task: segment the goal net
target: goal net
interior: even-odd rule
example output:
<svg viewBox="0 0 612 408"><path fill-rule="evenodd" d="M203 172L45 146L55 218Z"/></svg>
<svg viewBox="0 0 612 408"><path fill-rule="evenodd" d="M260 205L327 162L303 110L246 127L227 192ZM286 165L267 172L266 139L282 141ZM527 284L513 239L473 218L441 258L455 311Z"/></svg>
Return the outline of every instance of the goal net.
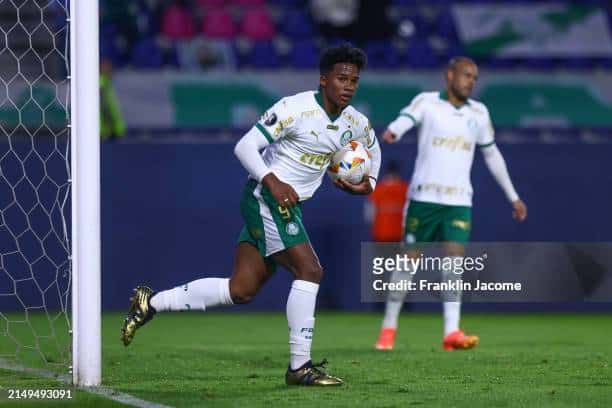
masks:
<svg viewBox="0 0 612 408"><path fill-rule="evenodd" d="M68 102L69 97L68 60L68 11L63 0L1 0L0 5L0 273L0 363L39 367L68 374L70 363L70 324L68 313L71 273L69 233L71 184L69 158L70 140Z"/></svg>
<svg viewBox="0 0 612 408"><path fill-rule="evenodd" d="M98 0L83 1L53 0L0 0L0 368L30 367L72 376L74 382L80 385L98 385L100 381L100 316L99 123Z"/></svg>

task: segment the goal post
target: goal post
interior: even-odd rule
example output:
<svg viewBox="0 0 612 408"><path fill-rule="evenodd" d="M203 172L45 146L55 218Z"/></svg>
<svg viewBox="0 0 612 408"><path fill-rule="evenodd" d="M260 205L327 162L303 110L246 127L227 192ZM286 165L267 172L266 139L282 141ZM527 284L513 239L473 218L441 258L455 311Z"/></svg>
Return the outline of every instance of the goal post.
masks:
<svg viewBox="0 0 612 408"><path fill-rule="evenodd" d="M69 20L70 42L70 99L72 206L72 236L71 240L72 258L72 371L74 385L93 386L101 384L101 288L100 181L99 58L99 9L98 0L71 0L70 5Z"/></svg>

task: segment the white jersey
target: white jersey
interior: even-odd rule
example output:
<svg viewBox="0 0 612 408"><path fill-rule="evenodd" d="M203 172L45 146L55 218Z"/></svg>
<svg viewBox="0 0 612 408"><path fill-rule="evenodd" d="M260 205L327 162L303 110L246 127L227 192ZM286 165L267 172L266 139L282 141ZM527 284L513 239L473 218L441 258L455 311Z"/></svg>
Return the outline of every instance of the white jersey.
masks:
<svg viewBox="0 0 612 408"><path fill-rule="evenodd" d="M302 201L310 198L321 184L323 176L334 154L351 140L361 141L371 152L378 151L373 156L371 176L377 178L380 165L379 146L373 130L367 118L350 105L343 109L337 117L329 117L325 111L318 91L307 91L283 98L265 113L255 127L269 142L262 155L264 162L279 179L293 187Z"/></svg>
<svg viewBox="0 0 612 408"><path fill-rule="evenodd" d="M413 200L449 205L471 206L473 192L470 176L475 147L484 147L494 143L494 133L488 110L484 104L470 99L462 106L457 108L448 101L445 91L421 93L414 98L410 105L403 109L397 119L389 125L389 130L399 137L413 126L420 126L418 138L418 153L408 195Z"/></svg>

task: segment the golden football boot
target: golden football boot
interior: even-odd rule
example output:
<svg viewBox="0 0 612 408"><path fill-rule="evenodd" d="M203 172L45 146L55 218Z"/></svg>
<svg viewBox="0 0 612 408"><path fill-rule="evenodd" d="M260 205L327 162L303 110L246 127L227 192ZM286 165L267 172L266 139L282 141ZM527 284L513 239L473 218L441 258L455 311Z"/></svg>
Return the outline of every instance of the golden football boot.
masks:
<svg viewBox="0 0 612 408"><path fill-rule="evenodd" d="M134 290L134 294L130 299L131 304L130 309L123 323L121 339L126 347L131 343L134 337L136 330L152 319L156 312L154 308L150 304L150 300L153 295L152 289L146 286L137 286Z"/></svg>
<svg viewBox="0 0 612 408"><path fill-rule="evenodd" d="M343 384L343 381L339 378L329 375L323 371L327 362L325 358L321 363L315 364L309 362L297 370L292 370L288 367L285 377L286 385L322 386L338 386Z"/></svg>

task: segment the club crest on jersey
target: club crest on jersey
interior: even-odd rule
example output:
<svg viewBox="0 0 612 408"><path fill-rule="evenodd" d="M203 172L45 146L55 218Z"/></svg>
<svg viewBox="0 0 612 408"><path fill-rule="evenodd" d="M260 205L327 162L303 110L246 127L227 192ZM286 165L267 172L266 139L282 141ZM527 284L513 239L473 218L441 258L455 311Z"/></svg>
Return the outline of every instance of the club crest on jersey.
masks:
<svg viewBox="0 0 612 408"><path fill-rule="evenodd" d="M265 125L269 127L274 125L277 121L277 116L274 112L268 117L267 117L264 123Z"/></svg>
<svg viewBox="0 0 612 408"><path fill-rule="evenodd" d="M347 145L352 138L352 131L348 130L346 130L341 136L340 140L340 144L343 146Z"/></svg>
<svg viewBox="0 0 612 408"><path fill-rule="evenodd" d="M299 226L294 222L290 222L286 225L285 229L287 234L293 236L297 235L299 232Z"/></svg>
<svg viewBox="0 0 612 408"><path fill-rule="evenodd" d="M472 118L470 118L467 123L468 128L471 130L476 130L477 128L477 123L476 119Z"/></svg>

